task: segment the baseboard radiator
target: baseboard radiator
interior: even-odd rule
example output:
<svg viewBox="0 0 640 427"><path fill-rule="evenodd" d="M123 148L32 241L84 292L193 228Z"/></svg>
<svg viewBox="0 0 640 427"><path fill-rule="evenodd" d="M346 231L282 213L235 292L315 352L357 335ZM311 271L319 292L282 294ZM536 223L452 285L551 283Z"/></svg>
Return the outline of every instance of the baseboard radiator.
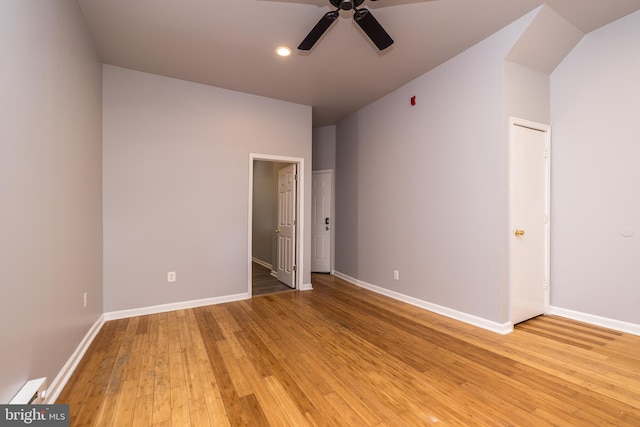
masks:
<svg viewBox="0 0 640 427"><path fill-rule="evenodd" d="M31 380L26 383L9 403L13 405L36 404L43 404L46 396L47 382L47 377L38 378L38 379Z"/></svg>

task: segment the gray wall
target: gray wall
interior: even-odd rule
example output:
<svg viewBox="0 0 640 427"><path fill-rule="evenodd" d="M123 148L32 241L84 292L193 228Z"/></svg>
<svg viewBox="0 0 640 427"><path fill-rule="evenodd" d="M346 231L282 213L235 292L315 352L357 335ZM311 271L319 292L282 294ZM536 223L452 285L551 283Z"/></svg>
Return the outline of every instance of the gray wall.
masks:
<svg viewBox="0 0 640 427"><path fill-rule="evenodd" d="M544 124L550 124L550 75L529 67L505 61L505 122L511 116L528 120Z"/></svg>
<svg viewBox="0 0 640 427"><path fill-rule="evenodd" d="M640 11L585 36L545 7L513 24L440 67L338 123L336 156L337 242L336 270L364 282L500 323L508 321L508 116L552 124L551 305L631 323L640 324L640 264L636 261L640 252L640 205L638 157L640 136L636 125L640 94L640 57L632 54L640 43ZM559 45L544 53L550 32ZM400 281L392 280L392 269L400 269ZM417 106L409 108L409 97L417 95ZM519 63L503 60L511 45L515 48L506 56Z"/></svg>
<svg viewBox="0 0 640 427"><path fill-rule="evenodd" d="M640 169L637 162L640 157L640 133L638 125L640 110L640 11L593 32L588 33L551 76L551 105L553 133L552 158L552 237L551 305L595 315L640 324ZM634 236L622 236L632 231Z"/></svg>
<svg viewBox="0 0 640 427"><path fill-rule="evenodd" d="M335 256L333 265L335 271L346 274L354 278L360 278L359 263L360 256L359 249L359 220L360 212L358 199L359 195L359 180L360 176L359 161L360 145L358 119L360 112L356 113L343 121L336 128L336 166L334 180L335 217L334 226L335 230L334 249Z"/></svg>
<svg viewBox="0 0 640 427"><path fill-rule="evenodd" d="M102 311L101 147L101 66L93 49L77 2L72 0L49 0L41 2L18 0L2 0L0 4L0 55L2 59L0 103L0 257L3 261L0 301L0 403L8 402L28 379L47 376L50 384ZM83 292L88 293L88 306L83 308Z"/></svg>
<svg viewBox="0 0 640 427"><path fill-rule="evenodd" d="M396 292L500 323L508 321L507 241L504 237L507 223L507 154L504 137L504 58L533 16L528 15L453 59L360 111L338 124L336 156L336 270L362 281ZM400 281L393 280L393 269L400 270ZM417 106L410 106L410 97L416 95Z"/></svg>
<svg viewBox="0 0 640 427"><path fill-rule="evenodd" d="M248 255L249 154L254 153L299 157L305 160L305 221L310 225L311 151L311 111L309 107L109 66L104 66L104 293L105 312L245 293L248 289ZM305 231L304 266L304 284L310 283L310 226ZM167 271L177 271L177 283L169 284L166 279Z"/></svg>
<svg viewBox="0 0 640 427"><path fill-rule="evenodd" d="M312 135L313 153L313 170L331 170L335 169L336 155L336 125L313 128Z"/></svg>
<svg viewBox="0 0 640 427"><path fill-rule="evenodd" d="M261 261L271 264L273 263L273 237L277 222L276 218L277 200L274 190L275 186L274 177L273 163L265 161L254 161L253 207L252 211L253 215L252 222L252 256ZM277 183L277 174L275 179Z"/></svg>

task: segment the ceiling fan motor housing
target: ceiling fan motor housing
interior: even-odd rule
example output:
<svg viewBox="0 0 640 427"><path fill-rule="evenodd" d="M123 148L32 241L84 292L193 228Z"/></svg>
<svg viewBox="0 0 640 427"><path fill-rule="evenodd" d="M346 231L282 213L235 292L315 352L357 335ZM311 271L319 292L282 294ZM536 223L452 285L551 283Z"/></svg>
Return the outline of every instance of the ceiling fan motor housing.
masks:
<svg viewBox="0 0 640 427"><path fill-rule="evenodd" d="M300 44L297 49L307 51L311 49L315 44L339 17L340 10L354 10L353 19L375 45L381 51L387 48L393 44L393 40L367 8L357 9L365 0L329 0L332 5L338 9L326 12Z"/></svg>
<svg viewBox="0 0 640 427"><path fill-rule="evenodd" d="M330 0L331 4L340 9L345 10L351 10L351 9L359 7L364 1L365 0Z"/></svg>

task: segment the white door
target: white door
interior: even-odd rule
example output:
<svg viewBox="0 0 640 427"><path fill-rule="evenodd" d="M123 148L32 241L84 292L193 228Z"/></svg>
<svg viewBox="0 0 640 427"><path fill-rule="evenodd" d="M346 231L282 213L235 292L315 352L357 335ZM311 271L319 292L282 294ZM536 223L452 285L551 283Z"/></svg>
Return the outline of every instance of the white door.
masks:
<svg viewBox="0 0 640 427"><path fill-rule="evenodd" d="M312 185L312 250L311 272L329 273L331 270L331 235L332 219L331 210L332 188L332 171L324 171L320 172L313 172Z"/></svg>
<svg viewBox="0 0 640 427"><path fill-rule="evenodd" d="M277 215L278 227L276 230L277 240L277 279L291 288L296 288L295 280L296 274L295 256L296 252L295 244L296 240L296 165L294 164L280 170L278 174L278 217Z"/></svg>
<svg viewBox="0 0 640 427"><path fill-rule="evenodd" d="M549 138L550 132L549 127L512 118L510 129L511 167L511 187L510 196L511 218L510 254L511 310L511 321L515 324L545 313L548 306L549 222Z"/></svg>

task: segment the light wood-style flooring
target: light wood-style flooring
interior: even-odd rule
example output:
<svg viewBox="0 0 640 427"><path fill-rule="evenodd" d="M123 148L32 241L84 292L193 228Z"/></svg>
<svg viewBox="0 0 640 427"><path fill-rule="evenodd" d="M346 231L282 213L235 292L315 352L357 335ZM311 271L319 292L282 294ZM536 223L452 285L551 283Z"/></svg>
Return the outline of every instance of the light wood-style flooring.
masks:
<svg viewBox="0 0 640 427"><path fill-rule="evenodd" d="M313 275L313 291L283 293L232 303L106 322L59 397L58 403L70 403L71 426L425 426L640 426L640 338L554 316L537 318L516 327L514 333L503 336L427 312L354 286L329 275Z"/></svg>

